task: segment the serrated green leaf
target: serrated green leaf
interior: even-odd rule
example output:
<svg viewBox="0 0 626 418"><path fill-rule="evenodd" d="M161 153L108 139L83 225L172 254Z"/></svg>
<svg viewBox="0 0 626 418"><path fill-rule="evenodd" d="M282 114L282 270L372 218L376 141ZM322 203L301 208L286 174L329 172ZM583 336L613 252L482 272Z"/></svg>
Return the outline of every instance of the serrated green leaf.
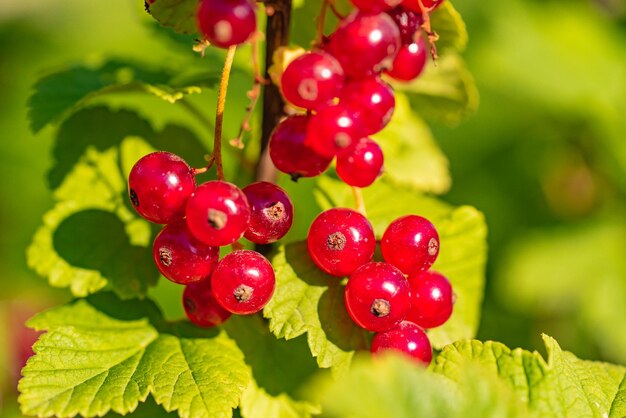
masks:
<svg viewBox="0 0 626 418"><path fill-rule="evenodd" d="M492 378L479 367L465 367L458 372L464 377L458 384L444 377L428 371L406 358L390 354L372 360L368 354L357 357L349 372L340 379L321 378L313 381L310 386L313 398L322 403L325 416L347 418L366 418L389 417L399 418L430 417L452 418L457 417L529 417L528 411L525 406L514 398L512 391L496 378Z"/></svg>
<svg viewBox="0 0 626 418"><path fill-rule="evenodd" d="M293 397L304 381L308 380L318 369L315 362L310 356L306 342L302 337L288 341L278 339L269 331L265 320L257 316L250 316L246 317L234 316L225 323L224 328L235 341L244 354L246 362L252 369L253 379L242 395L241 402L239 407L241 415L245 418L272 418L295 417L307 418L314 414L319 413L319 407L307 401L297 400Z"/></svg>
<svg viewBox="0 0 626 418"><path fill-rule="evenodd" d="M175 418L179 416L175 411L168 412L161 406L157 404L152 396L148 396L145 402L138 404L137 408L133 411L131 416L134 418ZM108 418L118 418L124 416L114 412L109 412L103 417Z"/></svg>
<svg viewBox="0 0 626 418"><path fill-rule="evenodd" d="M308 401L297 401L283 393L276 396L272 396L252 382L242 394L240 408L240 413L243 418L309 418L322 412L319 407Z"/></svg>
<svg viewBox="0 0 626 418"><path fill-rule="evenodd" d="M467 46L468 40L468 35L466 26L460 14L448 0L440 5L431 16L431 27L439 36L436 46L439 52L444 53L449 49L459 52L463 52Z"/></svg>
<svg viewBox="0 0 626 418"><path fill-rule="evenodd" d="M114 110L101 106L97 106L79 110L61 124L53 150L55 162L48 175L50 187L54 189L59 186L66 175L74 166L89 147L102 151L121 144L124 139L131 136L141 138L150 144L154 150L166 150L177 154L186 159L190 165L201 166L205 165L204 155L208 152L202 143L194 133L187 128L177 125L166 125L161 131L156 132L148 121L142 118L135 112L128 110ZM143 155L135 155L137 159Z"/></svg>
<svg viewBox="0 0 626 418"><path fill-rule="evenodd" d="M270 319L270 330L279 338L292 339L306 333L309 347L319 366L323 368L332 367L335 374L341 374L349 365L355 350L365 348L368 340L366 332L355 325L349 317L343 306L343 286L338 278L330 276L322 272L312 263L304 241L280 247L271 261L276 272L276 289L275 293L263 312L265 317Z"/></svg>
<svg viewBox="0 0 626 418"><path fill-rule="evenodd" d="M57 121L68 112L77 110L90 100L101 95L113 93L146 92L174 104L188 94L201 92L203 87L214 85L218 78L217 73L206 73L196 74L181 78L177 73L166 70L147 70L148 65L115 60L111 60L98 67L79 65L51 74L39 80L34 86L35 90L28 103L32 132L37 132L48 124Z"/></svg>
<svg viewBox="0 0 626 418"><path fill-rule="evenodd" d="M388 225L398 217L409 214L416 214L428 218L436 227L440 236L441 246L439 255L433 269L442 273L450 280L457 298L455 303L453 315L443 326L429 330L429 337L436 349L457 340L475 337L479 323L484 284L484 274L486 259L486 227L483 215L474 208L466 206L454 207L434 198L403 190L379 181L363 190L363 194L368 218L372 224L377 237L381 237ZM318 182L317 201L324 210L333 207L354 207L351 189L342 182L325 177L321 177Z"/></svg>
<svg viewBox="0 0 626 418"><path fill-rule="evenodd" d="M182 34L196 34L198 31L196 21L196 16L199 0L160 0L150 5L149 12L163 26L171 28L176 32Z"/></svg>
<svg viewBox="0 0 626 418"><path fill-rule="evenodd" d="M394 87L407 95L414 111L426 118L450 124L458 123L475 112L478 106L479 96L474 80L461 57L455 54L445 54L437 60L437 65L429 64L422 75L414 81L409 83L393 83Z"/></svg>
<svg viewBox="0 0 626 418"><path fill-rule="evenodd" d="M21 409L24 413L45 416L102 415L111 410L121 414L131 412L151 393L156 401L168 411L177 410L180 417L230 417L250 379L250 372L241 352L223 330L200 330L187 324L167 324L156 307L148 302L131 301L123 302L108 294L99 294L43 313L32 319L28 326L47 331L34 346L35 355L28 361L19 384Z"/></svg>
<svg viewBox="0 0 626 418"><path fill-rule="evenodd" d="M54 197L57 202L53 208L44 215L44 224L37 230L27 251L27 264L39 274L47 278L53 287L69 287L75 296L84 296L102 289L108 284L121 296L127 298L144 295L148 286L153 285L159 276L151 260L151 251L148 247L151 239L151 232L148 224L138 219L124 203L126 191L126 183L118 169L118 152L114 149L102 153L90 150L55 192Z"/></svg>
<svg viewBox="0 0 626 418"><path fill-rule="evenodd" d="M384 130L373 136L383 150L385 159L383 180L401 187L406 187L417 191L438 194L444 193L450 189L451 181L447 159L437 145L428 126L417 115L411 111L407 98L402 93L396 93L396 106L392 120Z"/></svg>
<svg viewBox="0 0 626 418"><path fill-rule="evenodd" d="M626 377L626 368L605 363L580 360L570 353L562 350L556 341L550 337L543 335L548 355L547 361L537 352L530 352L519 349L512 350L498 342L460 341L444 348L440 355L436 358L433 370L455 380L459 379L459 370L468 362L476 362L486 367L493 375L497 375L513 389L518 399L528 404L529 408L540 416L551 417L568 417L579 416L602 417L623 417L626 412L626 400L624 396L624 384Z"/></svg>

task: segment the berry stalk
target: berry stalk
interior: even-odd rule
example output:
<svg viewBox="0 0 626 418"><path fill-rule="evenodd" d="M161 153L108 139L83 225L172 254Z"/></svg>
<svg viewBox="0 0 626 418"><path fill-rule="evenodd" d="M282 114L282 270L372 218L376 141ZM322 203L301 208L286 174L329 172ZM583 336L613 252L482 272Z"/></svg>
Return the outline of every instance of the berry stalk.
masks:
<svg viewBox="0 0 626 418"><path fill-rule="evenodd" d="M225 180L223 169L222 157L221 153L222 137L223 115L225 106L228 84L233 61L236 50L236 45L228 47L223 68L219 87L216 114L214 139L213 156L216 166L218 180Z"/></svg>

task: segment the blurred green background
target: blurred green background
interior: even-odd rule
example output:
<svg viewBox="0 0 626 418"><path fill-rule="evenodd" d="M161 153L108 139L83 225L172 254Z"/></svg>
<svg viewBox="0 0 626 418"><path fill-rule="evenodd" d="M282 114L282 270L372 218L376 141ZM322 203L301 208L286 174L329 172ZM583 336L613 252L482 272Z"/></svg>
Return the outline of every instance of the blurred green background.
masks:
<svg viewBox="0 0 626 418"><path fill-rule="evenodd" d="M556 338L563 347L584 358L606 360L626 364L626 124L626 3L622 0L503 0L489 4L462 0L455 3L467 23L471 41L465 57L478 85L482 101L477 114L457 127L433 126L437 140L449 159L454 185L445 198L453 203L473 205L485 213L489 229L489 251L487 289L479 338L498 340L510 346L539 350L542 331ZM82 0L0 0L0 125L1 131L0 178L4 179L0 204L0 337L0 416L17 415L15 386L33 336L21 324L35 312L69 298L68 291L54 290L26 267L24 251L52 200L46 185L54 129L49 127L36 135L29 132L26 105L33 84L42 74L69 63L98 60L105 56L132 58L157 64L182 55L174 42L164 42L154 31L140 1L89 2ZM158 126L169 120L191 123L199 132L202 128L179 108L157 100L133 98L119 103L136 108ZM244 92L250 88L250 79L235 74L226 123L226 137L235 137L246 103ZM178 290L162 285L155 292L173 315L180 311ZM190 50L186 52L189 61L198 59Z"/></svg>

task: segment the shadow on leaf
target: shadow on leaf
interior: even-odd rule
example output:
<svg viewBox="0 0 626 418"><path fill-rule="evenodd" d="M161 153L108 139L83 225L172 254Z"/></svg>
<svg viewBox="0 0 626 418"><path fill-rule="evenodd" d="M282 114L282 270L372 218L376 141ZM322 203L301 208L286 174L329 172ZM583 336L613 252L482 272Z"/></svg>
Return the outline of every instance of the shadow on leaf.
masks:
<svg viewBox="0 0 626 418"><path fill-rule="evenodd" d="M145 294L148 286L155 284L159 276L152 258L151 249L131 245L121 220L115 214L105 211L92 209L79 212L69 216L60 223L53 235L53 244L57 253L70 264L76 267L99 271L109 282L116 293L122 297L127 298Z"/></svg>

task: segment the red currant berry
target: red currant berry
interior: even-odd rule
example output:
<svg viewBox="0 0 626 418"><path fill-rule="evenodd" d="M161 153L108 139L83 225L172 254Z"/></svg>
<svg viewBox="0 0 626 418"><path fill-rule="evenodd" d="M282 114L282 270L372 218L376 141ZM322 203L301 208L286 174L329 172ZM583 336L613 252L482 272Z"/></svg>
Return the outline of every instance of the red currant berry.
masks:
<svg viewBox="0 0 626 418"><path fill-rule="evenodd" d="M199 186L188 200L186 208L186 218L189 229L196 238L209 245L216 246L223 246L231 244L240 239L248 227L250 216L250 207L244 194L236 185L223 181L209 181Z"/></svg>
<svg viewBox="0 0 626 418"><path fill-rule="evenodd" d="M357 269L350 277L345 289L345 303L347 311L356 324L370 331L379 332L388 330L406 318L411 306L409 285L402 272L390 264L381 262L370 262Z"/></svg>
<svg viewBox="0 0 626 418"><path fill-rule="evenodd" d="M428 52L428 47L423 37L419 36L417 40L413 43L402 46L392 63L391 67L385 70L386 74L398 81L410 81L418 77L423 71L427 62Z"/></svg>
<svg viewBox="0 0 626 418"><path fill-rule="evenodd" d="M242 189L250 205L251 211L251 216L248 228L244 235L245 238L257 244L267 244L275 242L284 236L290 230L293 220L293 206L289 197L285 191L279 187L271 183L265 182L257 182L249 185Z"/></svg>
<svg viewBox="0 0 626 418"><path fill-rule="evenodd" d="M376 142L369 138L363 138L359 140L355 146L338 154L337 158L336 167L337 174L346 184L356 187L366 187L372 184L381 173L382 171L384 159L382 150Z"/></svg>
<svg viewBox="0 0 626 418"><path fill-rule="evenodd" d="M410 275L408 279L411 289L411 295L412 307L407 319L424 328L433 328L444 324L451 316L453 309L454 298L451 284L445 276L433 271L425 271L414 275Z"/></svg>
<svg viewBox="0 0 626 418"><path fill-rule="evenodd" d="M387 12L393 19L400 31L401 41L403 45L412 43L414 39L414 35L423 23L423 17L421 13L417 13L401 6L399 6Z"/></svg>
<svg viewBox="0 0 626 418"><path fill-rule="evenodd" d="M129 177L129 193L130 199L136 211L144 218L154 223L166 224L183 215L185 203L196 187L193 171L183 159L171 153L161 151L149 154L140 159L132 168Z"/></svg>
<svg viewBox="0 0 626 418"><path fill-rule="evenodd" d="M397 267L404 273L409 275L418 273L429 268L435 261L439 252L440 243L438 234L435 228L431 222L424 218L416 215L408 215L394 220L388 227L384 233L381 242L381 249L383 257L387 262L392 264Z"/></svg>
<svg viewBox="0 0 626 418"><path fill-rule="evenodd" d="M382 11L388 10L400 4L401 0L351 0L352 4L361 11L373 13L378 13Z"/></svg>
<svg viewBox="0 0 626 418"><path fill-rule="evenodd" d="M275 274L270 262L260 254L254 251L246 250L238 250L227 255L219 262L211 278L211 283L216 299L224 308L233 313L244 315L258 312L268 303L273 294L275 287Z"/></svg>
<svg viewBox="0 0 626 418"><path fill-rule="evenodd" d="M347 76L354 78L362 78L373 74L388 66L400 47L400 33L398 27L390 16L384 13L372 14L354 12L341 22L338 28L330 37L326 49L340 62Z"/></svg>
<svg viewBox="0 0 626 418"><path fill-rule="evenodd" d="M418 325L408 321L402 321L396 326L388 331L377 333L372 341L371 352L376 353L392 350L407 354L412 358L427 365L432 361L432 348L427 335Z"/></svg>
<svg viewBox="0 0 626 418"><path fill-rule="evenodd" d="M420 13L429 12L437 8L442 4L444 0L402 0L402 6L406 8L415 12Z"/></svg>
<svg viewBox="0 0 626 418"><path fill-rule="evenodd" d="M156 237L153 246L153 255L156 265L163 276L176 283L185 284L208 279L213 271L219 259L219 248L202 243L191 234L184 219L180 219L164 227Z"/></svg>
<svg viewBox="0 0 626 418"><path fill-rule="evenodd" d="M280 123L274 130L270 138L269 149L270 157L277 169L292 176L293 180L302 177L313 177L318 175L325 171L330 165L332 158L322 156L316 152L305 142L307 129L310 118L309 116L291 116Z"/></svg>
<svg viewBox="0 0 626 418"><path fill-rule="evenodd" d="M249 0L201 0L197 14L197 22L199 30L211 44L221 48L225 48L245 42L256 30L256 25L255 4Z"/></svg>
<svg viewBox="0 0 626 418"><path fill-rule="evenodd" d="M226 321L232 314L222 307L217 301L213 293L210 280L206 280L199 282L190 284L186 286L183 295L183 306L186 314L190 321L199 326L204 327L211 327L216 326Z"/></svg>
<svg viewBox="0 0 626 418"><path fill-rule="evenodd" d="M316 114L312 116L307 129L306 143L317 153L323 156L331 159L340 151L349 147L364 135L357 112L349 106L340 103L337 105L327 105L318 109Z"/></svg>
<svg viewBox="0 0 626 418"><path fill-rule="evenodd" d="M350 275L358 268L372 259L376 245L373 229L369 221L361 214L353 210L344 208L333 208L321 213L313 222L310 227L307 238L308 251L315 264L322 270L331 275L341 277Z"/></svg>
<svg viewBox="0 0 626 418"><path fill-rule="evenodd" d="M386 83L381 80L377 77L366 78L348 83L342 93L340 100L351 108L359 112L360 127L364 135L371 135L380 131L390 122L395 108L395 99L393 89Z"/></svg>
<svg viewBox="0 0 626 418"><path fill-rule="evenodd" d="M286 100L296 106L308 109L314 109L320 105L336 97L343 87L344 81L344 72L338 61L332 56L322 51L313 51L302 55L291 62L284 71L281 78L281 89Z"/></svg>

